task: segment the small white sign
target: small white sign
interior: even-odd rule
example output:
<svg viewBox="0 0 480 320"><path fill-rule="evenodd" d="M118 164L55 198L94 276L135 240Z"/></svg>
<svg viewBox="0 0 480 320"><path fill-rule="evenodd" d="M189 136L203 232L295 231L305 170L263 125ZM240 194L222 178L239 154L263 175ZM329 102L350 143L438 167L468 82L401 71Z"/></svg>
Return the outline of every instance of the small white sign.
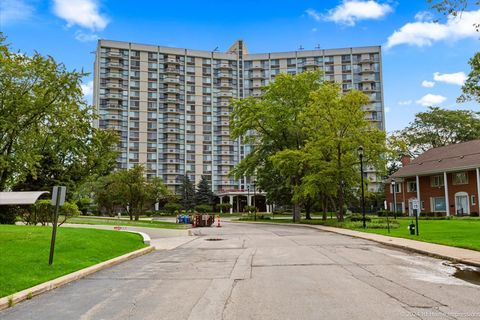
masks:
<svg viewBox="0 0 480 320"><path fill-rule="evenodd" d="M413 200L412 203L412 209L415 210L419 210L419 201L417 200Z"/></svg>
<svg viewBox="0 0 480 320"><path fill-rule="evenodd" d="M55 206L57 203L57 197L59 197L59 205L61 206L63 205L65 201L66 191L66 187L64 186L54 186L53 188L52 195L51 204Z"/></svg>

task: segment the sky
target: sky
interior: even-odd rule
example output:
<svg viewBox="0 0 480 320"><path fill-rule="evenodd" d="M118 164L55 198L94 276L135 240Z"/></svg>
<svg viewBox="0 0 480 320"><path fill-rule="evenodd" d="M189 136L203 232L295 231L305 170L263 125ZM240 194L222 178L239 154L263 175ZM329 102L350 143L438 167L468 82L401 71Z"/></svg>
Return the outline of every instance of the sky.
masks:
<svg viewBox="0 0 480 320"><path fill-rule="evenodd" d="M91 74L84 79L83 87L87 100L91 101L94 54L98 39L106 39L185 48L226 51L235 40L244 39L250 53L255 53L296 50L301 47L305 49L313 49L318 46L324 49L374 45L382 45L383 80L386 117L386 128L388 132L404 128L413 120L416 113L427 110L428 106L433 105L451 109L469 109L480 112L480 106L473 102L457 104L455 100L461 94L461 86L470 70L468 60L480 47L480 33L475 31L473 24L480 21L480 7L472 6L458 18L444 17L431 10L426 0L304 0L222 1L62 0L0 0L0 29L13 49L30 54L36 51L44 55L50 55L70 69L83 70Z"/></svg>

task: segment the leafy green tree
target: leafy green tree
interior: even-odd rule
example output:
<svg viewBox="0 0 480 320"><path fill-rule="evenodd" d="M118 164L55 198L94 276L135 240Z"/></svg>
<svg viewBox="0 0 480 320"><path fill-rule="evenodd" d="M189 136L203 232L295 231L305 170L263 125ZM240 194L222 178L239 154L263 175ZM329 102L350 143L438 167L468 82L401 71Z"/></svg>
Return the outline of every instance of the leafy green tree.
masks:
<svg viewBox="0 0 480 320"><path fill-rule="evenodd" d="M284 150L299 150L305 145L305 138L300 118L301 114L311 102L310 93L320 88L320 72L306 72L296 75L280 74L263 89L264 93L260 98L250 97L232 102L233 110L230 121L232 139L242 138L244 142L252 145L252 150L235 168L231 173L237 178L244 176L256 176L258 188L264 190L270 195L291 194L296 187L301 184L301 171L297 171L296 175L285 176L278 167L273 166L271 157ZM290 197L282 201L290 201L293 206L293 221L300 221L300 202ZM275 177L279 184L275 187L271 183L271 177Z"/></svg>
<svg viewBox="0 0 480 320"><path fill-rule="evenodd" d="M159 206L162 206L168 202L173 199L173 195L168 189L161 178L159 177L153 177L149 183L150 185L151 198L154 202L159 204Z"/></svg>
<svg viewBox="0 0 480 320"><path fill-rule="evenodd" d="M408 154L414 157L432 148L478 139L480 139L480 112L468 110L449 110L436 107L430 107L428 111L417 113L414 120L405 128L399 131L394 132L389 140L397 140L392 146L396 155Z"/></svg>
<svg viewBox="0 0 480 320"><path fill-rule="evenodd" d="M327 195L334 190L338 205L338 220L343 221L345 202L344 196L346 187L358 186L359 178L359 159L357 151L360 145L365 149L364 161L365 167L370 166L381 172L384 167L382 156L385 151L385 133L374 126L365 119L365 113L361 107L369 103L368 97L361 92L354 90L342 95L340 85L324 82L320 89L312 93L312 102L302 116L304 118L305 130L308 140L303 151L305 153L304 160L310 167L304 180L303 191L312 198L316 192L311 192L316 188L319 194Z"/></svg>
<svg viewBox="0 0 480 320"><path fill-rule="evenodd" d="M201 179L198 184L195 196L195 202L197 205L206 204L212 204L215 196L211 189L211 187L209 181L206 177L202 175Z"/></svg>
<svg viewBox="0 0 480 320"><path fill-rule="evenodd" d="M463 94L457 99L458 102L475 101L480 104L480 52L478 52L470 59L469 63L471 67L471 70L467 77L466 81L462 87Z"/></svg>
<svg viewBox="0 0 480 320"><path fill-rule="evenodd" d="M96 130L92 126L94 112L85 102L81 89L81 80L86 74L82 72L68 71L63 64L56 62L51 56L45 57L37 53L31 56L17 52L11 52L9 47L5 43L5 37L0 32L0 191L13 187L18 190L30 190L47 189L56 184L66 184L70 191L80 182L93 174L102 174L111 170L117 155L113 148L117 140L112 132Z"/></svg>
<svg viewBox="0 0 480 320"><path fill-rule="evenodd" d="M195 189L193 184L190 180L187 175L186 175L182 177L182 184L180 190L180 203L182 207L183 210L192 210L195 204Z"/></svg>

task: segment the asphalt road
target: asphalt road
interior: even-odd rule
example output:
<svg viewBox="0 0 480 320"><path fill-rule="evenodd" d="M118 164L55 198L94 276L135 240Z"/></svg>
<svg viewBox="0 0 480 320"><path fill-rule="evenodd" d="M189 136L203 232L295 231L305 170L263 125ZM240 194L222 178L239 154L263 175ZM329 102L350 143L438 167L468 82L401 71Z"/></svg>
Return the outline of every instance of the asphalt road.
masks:
<svg viewBox="0 0 480 320"><path fill-rule="evenodd" d="M201 236L173 250L160 250L103 271L17 305L0 313L0 319L300 319L480 319L480 287L453 277L454 268L444 261L379 245L375 243L303 227L225 223L223 228L201 229Z"/></svg>

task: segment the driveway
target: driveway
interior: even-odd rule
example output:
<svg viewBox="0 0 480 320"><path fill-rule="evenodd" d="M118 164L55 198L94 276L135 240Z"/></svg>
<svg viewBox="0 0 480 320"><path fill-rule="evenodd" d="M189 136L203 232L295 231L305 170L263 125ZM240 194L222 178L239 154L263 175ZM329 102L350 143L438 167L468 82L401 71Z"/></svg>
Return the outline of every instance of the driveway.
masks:
<svg viewBox="0 0 480 320"><path fill-rule="evenodd" d="M454 268L444 261L387 247L368 241L298 226L256 225L225 222L222 228L200 228L200 236L172 250L160 250L116 266L32 299L0 313L0 319L468 319L480 319L480 286L453 277Z"/></svg>

